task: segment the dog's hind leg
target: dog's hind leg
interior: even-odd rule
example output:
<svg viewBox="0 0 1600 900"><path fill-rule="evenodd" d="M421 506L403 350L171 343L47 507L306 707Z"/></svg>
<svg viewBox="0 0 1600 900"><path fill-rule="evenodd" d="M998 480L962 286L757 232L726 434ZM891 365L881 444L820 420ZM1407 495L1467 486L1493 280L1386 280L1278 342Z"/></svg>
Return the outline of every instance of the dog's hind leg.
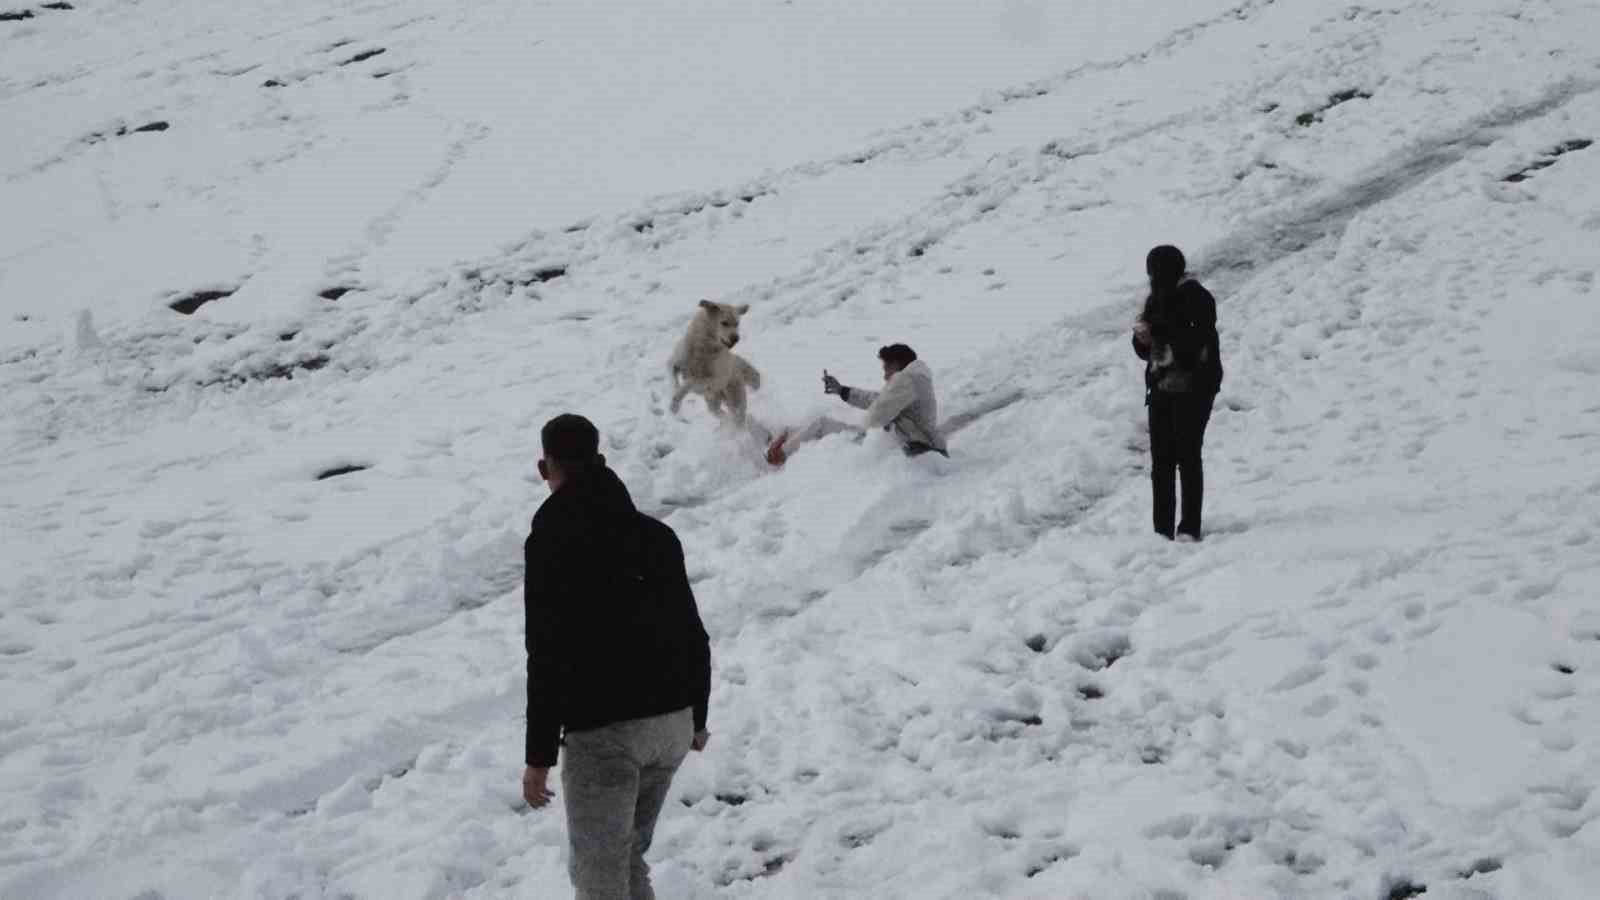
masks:
<svg viewBox="0 0 1600 900"><path fill-rule="evenodd" d="M670 411L674 414L678 413L680 409L682 401L690 391L690 383L686 381L678 385L672 396L669 406Z"/></svg>
<svg viewBox="0 0 1600 900"><path fill-rule="evenodd" d="M736 381L729 384L726 391L726 398L728 402L731 416L736 424L743 426L746 420L747 406L746 393L743 383Z"/></svg>

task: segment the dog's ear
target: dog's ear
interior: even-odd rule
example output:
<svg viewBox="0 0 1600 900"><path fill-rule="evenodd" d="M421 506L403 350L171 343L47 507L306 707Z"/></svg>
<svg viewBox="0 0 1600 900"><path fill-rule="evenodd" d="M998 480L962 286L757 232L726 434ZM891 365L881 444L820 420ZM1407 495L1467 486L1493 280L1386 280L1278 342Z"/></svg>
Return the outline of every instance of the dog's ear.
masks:
<svg viewBox="0 0 1600 900"><path fill-rule="evenodd" d="M716 310L716 305L710 301L705 299L699 301L698 306L703 309L714 311Z"/></svg>
<svg viewBox="0 0 1600 900"><path fill-rule="evenodd" d="M736 312L742 316L743 315L748 313L750 309L750 304L742 304L735 308Z"/></svg>

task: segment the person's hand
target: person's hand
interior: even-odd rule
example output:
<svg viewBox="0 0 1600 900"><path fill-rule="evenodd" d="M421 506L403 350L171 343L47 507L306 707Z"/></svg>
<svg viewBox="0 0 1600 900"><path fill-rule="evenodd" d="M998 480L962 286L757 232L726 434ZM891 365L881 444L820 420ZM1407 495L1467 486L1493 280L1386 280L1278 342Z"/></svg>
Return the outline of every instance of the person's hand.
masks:
<svg viewBox="0 0 1600 900"><path fill-rule="evenodd" d="M1143 319L1138 319L1134 324L1133 331L1135 339L1145 345L1151 341L1151 328L1149 323Z"/></svg>
<svg viewBox="0 0 1600 900"><path fill-rule="evenodd" d="M523 797L530 807L537 809L545 807L556 796L547 787L549 769L529 766L525 768L522 783Z"/></svg>
<svg viewBox="0 0 1600 900"><path fill-rule="evenodd" d="M703 752L708 744L711 736L709 731L702 730L697 732L693 737L691 743L691 749L697 752Z"/></svg>
<svg viewBox="0 0 1600 900"><path fill-rule="evenodd" d="M824 369L823 378L824 390L825 394L836 395L840 394L843 386L840 382Z"/></svg>

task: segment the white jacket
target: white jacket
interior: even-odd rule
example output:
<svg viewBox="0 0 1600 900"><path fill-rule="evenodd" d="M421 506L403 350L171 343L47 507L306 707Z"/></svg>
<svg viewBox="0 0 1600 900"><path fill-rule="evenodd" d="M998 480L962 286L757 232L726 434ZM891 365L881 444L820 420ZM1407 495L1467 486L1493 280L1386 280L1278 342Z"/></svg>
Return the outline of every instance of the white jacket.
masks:
<svg viewBox="0 0 1600 900"><path fill-rule="evenodd" d="M878 392L852 387L848 389L847 403L867 411L865 425L869 429L890 427L903 444L922 443L944 453L948 449L938 426L938 412L931 371L923 361L917 360L890 378L882 391Z"/></svg>

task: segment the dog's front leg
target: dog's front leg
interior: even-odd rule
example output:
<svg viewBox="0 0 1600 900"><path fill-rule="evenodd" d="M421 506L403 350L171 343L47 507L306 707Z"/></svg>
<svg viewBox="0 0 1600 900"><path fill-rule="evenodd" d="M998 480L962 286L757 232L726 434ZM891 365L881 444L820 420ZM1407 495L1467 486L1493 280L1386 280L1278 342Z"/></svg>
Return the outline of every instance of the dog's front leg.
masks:
<svg viewBox="0 0 1600 900"><path fill-rule="evenodd" d="M690 390L690 384L686 381L677 386L670 403L670 411L674 414L678 413L683 400Z"/></svg>

